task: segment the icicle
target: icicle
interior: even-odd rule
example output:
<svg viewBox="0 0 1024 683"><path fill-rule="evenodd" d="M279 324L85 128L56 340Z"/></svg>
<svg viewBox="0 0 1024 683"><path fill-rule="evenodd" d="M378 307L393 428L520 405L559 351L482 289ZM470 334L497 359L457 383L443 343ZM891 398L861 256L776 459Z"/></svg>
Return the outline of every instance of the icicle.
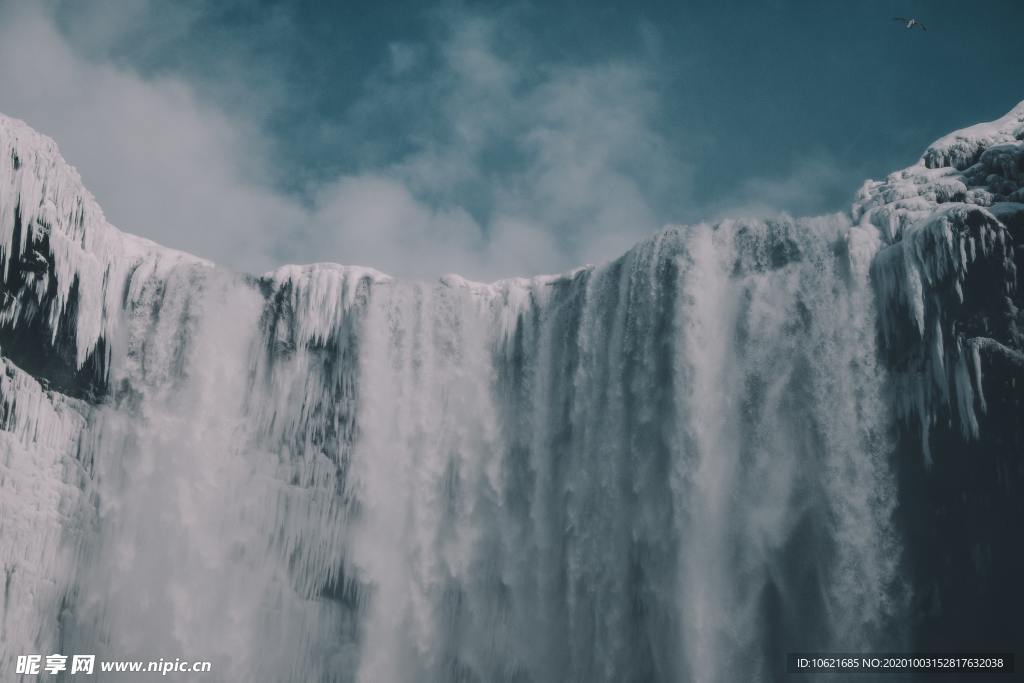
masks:
<svg viewBox="0 0 1024 683"><path fill-rule="evenodd" d="M130 274L146 262L154 277L181 263L213 265L196 257L162 247L143 239L123 234L108 224L93 197L82 186L78 173L62 159L53 141L35 132L20 122L0 115L0 250L3 254L2 270L6 279L11 277L12 262L45 241L53 266L31 294L17 295L14 304L4 312L2 324L14 326L33 313L23 306L42 306L52 344L56 340L68 308L71 289L77 285L78 299L75 303L75 319L68 321L75 343L73 362L80 368L101 339L115 336L124 291ZM46 298L50 280L56 284L56 293L52 300ZM15 242L19 245L19 254L12 253Z"/></svg>
<svg viewBox="0 0 1024 683"><path fill-rule="evenodd" d="M243 278L112 229L51 142L16 122L0 118L0 242L4 272L41 247L48 271L23 275L0 324L17 327L39 314L50 341L71 336L79 368L101 339L110 346L110 400L92 405L55 395L3 358L0 401L0 560L20 595L3 607L0 669L15 655L57 645L122 658L151 653L211 659L233 679L332 681L507 680L553 681L700 680L712 683L770 679L774 654L765 650L781 622L833 650L880 650L893 617L907 607L892 598L900 552L895 540L894 420L919 427L926 465L932 464L931 430L956 419L966 438L979 435L976 407L985 411L979 350L955 325L973 269L983 262L1015 279L1004 227L989 210L957 201L983 197L976 172L958 167L1005 133L1003 123L940 143L916 166L864 186L852 213L808 219L743 220L664 229L612 262L556 276L477 283L452 275L435 282L400 282L373 270L324 264L284 267L257 279ZM807 553L808 513L820 538L828 553ZM54 622L62 595L69 601L66 621ZM1005 150L985 161L1002 169Z"/></svg>

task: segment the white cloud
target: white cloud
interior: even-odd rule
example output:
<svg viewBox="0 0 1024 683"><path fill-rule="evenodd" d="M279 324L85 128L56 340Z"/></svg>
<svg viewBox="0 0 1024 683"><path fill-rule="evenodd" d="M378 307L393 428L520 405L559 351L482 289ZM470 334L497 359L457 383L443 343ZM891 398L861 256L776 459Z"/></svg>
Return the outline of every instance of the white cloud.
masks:
<svg viewBox="0 0 1024 683"><path fill-rule="evenodd" d="M422 118L411 127L410 146L399 157L319 183L303 201L273 186L273 157L261 118L281 93L269 89L245 117L245 109L199 97L195 84L167 75L149 77L110 60L97 45L115 39L118 23L83 22L92 49L70 44L48 11L29 5L8 7L0 13L0 111L19 117L55 139L118 227L241 269L258 272L287 261L329 260L371 266L399 275L425 277L455 271L477 279L543 272L613 257L670 217L658 215L658 195L673 190L685 195L688 179L685 165L670 156L650 117L658 105L654 84L640 65L614 62L586 66L545 66L505 53L498 24L487 17L448 14L432 44L393 44L353 111L360 116L344 126L347 135L369 134L360 127L384 109ZM141 22L137 11L124 21ZM187 14L178 24L196 20Z"/></svg>
<svg viewBox="0 0 1024 683"><path fill-rule="evenodd" d="M414 67L421 58L420 51L417 45L401 42L391 42L388 46L392 72L397 75L405 73Z"/></svg>
<svg viewBox="0 0 1024 683"><path fill-rule="evenodd" d="M342 262L374 265L385 264L385 270L411 277L427 277L470 266L477 261L482 239L480 228L466 212L458 208L446 210L434 209L415 199L404 185L390 178L363 175L340 179L320 189L302 237L308 244L318 244L321 253L330 254Z"/></svg>
<svg viewBox="0 0 1024 683"><path fill-rule="evenodd" d="M449 15L439 53L444 67L426 78L416 73L400 79L382 76L361 105L369 111L397 106L437 112L435 119L424 119L425 133L416 149L382 170L403 183L415 193L445 204L473 197L476 217L482 214L487 243L509 239L510 225L525 231L516 241L525 247L528 234L538 239L537 250L555 248L558 268L614 257L672 218L663 214L666 195L687 196L691 183L690 167L672 156L653 119L659 105L654 81L640 65L619 61L578 66L535 65L515 58L507 26L489 18ZM520 263L525 273L554 259L510 260L509 265ZM500 274L511 274L499 260L488 261Z"/></svg>
<svg viewBox="0 0 1024 683"><path fill-rule="evenodd" d="M740 183L728 203L710 207L709 212L713 219L762 216L788 212L797 215L814 215L827 209L828 201L833 195L845 196L850 183L849 174L842 171L837 162L822 153L798 160L788 168L780 168L775 177L755 177L747 179Z"/></svg>
<svg viewBox="0 0 1024 683"><path fill-rule="evenodd" d="M142 234L167 245L214 258L236 268L262 269L272 264L272 256L303 218L297 206L261 185L263 160L256 130L199 101L187 83L171 78L146 79L108 64L91 62L74 53L44 12L23 7L7 10L0 23L0 109L56 139L64 157L79 170L87 187L96 195L111 221L127 231Z"/></svg>

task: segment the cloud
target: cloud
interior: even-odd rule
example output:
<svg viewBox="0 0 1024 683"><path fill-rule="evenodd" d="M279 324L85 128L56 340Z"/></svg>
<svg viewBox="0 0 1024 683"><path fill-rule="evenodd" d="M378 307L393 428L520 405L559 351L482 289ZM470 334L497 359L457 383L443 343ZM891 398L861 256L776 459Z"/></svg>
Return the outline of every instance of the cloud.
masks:
<svg viewBox="0 0 1024 683"><path fill-rule="evenodd" d="M670 153L670 146L658 132L659 101L654 76L642 64L619 60L579 65L536 63L522 53L521 35L508 29L509 18L445 14L432 62L440 65L428 72L416 68L380 74L360 104L365 120L376 121L393 109L430 112L410 134L416 146L379 169L434 205L462 207L479 221L484 244L510 239L511 225L524 233L517 238L522 258L503 263L484 254L486 268L507 274L519 262L526 273L553 261L559 268L614 257L671 219L665 208L688 192L693 169ZM525 258L529 235L537 239L537 250L555 248L560 258ZM421 56L419 65L431 62Z"/></svg>
<svg viewBox="0 0 1024 683"><path fill-rule="evenodd" d="M787 167L781 167L776 176L747 178L739 182L734 193L727 202L720 202L709 207L708 212L713 219L774 215L785 212L800 216L805 215L816 215L830 210L850 197L849 187L855 187L858 178L856 170L845 169L834 159L824 153L817 153L796 160Z"/></svg>
<svg viewBox="0 0 1024 683"><path fill-rule="evenodd" d="M234 268L265 269L302 219L301 209L263 185L265 157L259 147L260 134L252 126L200 101L188 83L167 76L148 80L108 63L89 62L71 49L47 14L37 8L22 6L7 9L0 22L0 108L56 139L65 158L78 168L87 187L95 194L111 220L125 230L147 236L164 244L217 259Z"/></svg>
<svg viewBox="0 0 1024 683"><path fill-rule="evenodd" d="M302 185L300 195L281 186L269 120L288 95L287 84L247 71L237 53L212 67L204 83L166 69L135 70L117 56L116 46L126 33L140 34L160 6L142 3L123 15L107 4L72 16L79 35L71 43L51 10L35 5L7 5L0 15L0 108L56 139L65 157L77 167L113 223L124 229L215 260L236 269L259 272L281 263L326 260L372 266L399 276L426 277L454 271L482 279L562 270L580 262L610 259L669 220L667 197L686 197L690 170L657 132L658 86L642 63L616 60L590 64L538 63L514 22L459 10L438 13L422 43L391 42L378 67L369 72L358 99L325 128L354 150L365 149L364 140L391 140L382 123L400 118L399 138L341 172ZM178 34L200 19L193 7L166 22ZM263 87L247 92L239 84L256 82Z"/></svg>

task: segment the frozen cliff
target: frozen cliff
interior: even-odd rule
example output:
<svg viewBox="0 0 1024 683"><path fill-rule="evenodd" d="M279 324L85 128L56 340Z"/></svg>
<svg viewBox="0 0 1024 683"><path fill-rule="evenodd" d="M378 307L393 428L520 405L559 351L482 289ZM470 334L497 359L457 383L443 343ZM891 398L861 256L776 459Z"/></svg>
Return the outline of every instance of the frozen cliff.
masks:
<svg viewBox="0 0 1024 683"><path fill-rule="evenodd" d="M667 228L611 263L554 276L479 284L450 275L436 282L404 282L372 270L331 265L288 266L255 278L115 230L51 141L19 122L0 117L0 514L0 671L12 672L19 653L93 653L111 658L211 660L210 680L552 682L777 680L787 651L1010 648L1021 641L1023 552L1011 529L1024 519L1024 389L1017 272L1024 221L1024 102L1000 120L959 131L934 143L914 166L863 186L849 214Z"/></svg>

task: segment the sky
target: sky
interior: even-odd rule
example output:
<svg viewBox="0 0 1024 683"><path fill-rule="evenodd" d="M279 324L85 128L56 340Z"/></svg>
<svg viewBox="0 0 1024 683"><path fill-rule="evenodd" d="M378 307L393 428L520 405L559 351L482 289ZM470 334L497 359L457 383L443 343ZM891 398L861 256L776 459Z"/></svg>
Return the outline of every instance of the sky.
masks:
<svg viewBox="0 0 1024 683"><path fill-rule="evenodd" d="M423 2L123 0L0 0L0 110L53 137L116 227L257 274L284 263L334 262L370 266L401 277L426 278L454 271L481 280L558 271L615 257L664 225L742 216L803 215L846 210L862 181L912 164L931 141L956 128L999 117L1024 97L1020 28L1024 23L1024 1L1012 0L756 0ZM917 16L929 29L907 31L892 17Z"/></svg>

